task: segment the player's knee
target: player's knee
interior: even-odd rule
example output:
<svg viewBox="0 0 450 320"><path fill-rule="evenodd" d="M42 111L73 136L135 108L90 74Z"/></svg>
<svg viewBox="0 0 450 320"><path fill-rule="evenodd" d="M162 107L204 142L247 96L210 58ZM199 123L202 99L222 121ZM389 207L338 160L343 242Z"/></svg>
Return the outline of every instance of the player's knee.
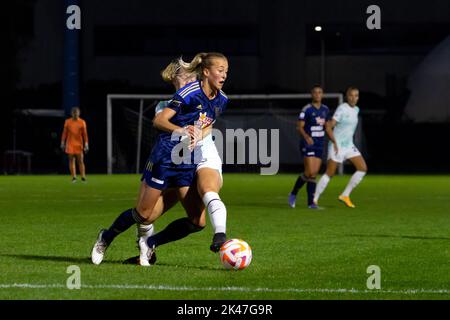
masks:
<svg viewBox="0 0 450 320"><path fill-rule="evenodd" d="M335 170L330 170L332 169L326 171L326 175L331 178L335 175Z"/></svg>
<svg viewBox="0 0 450 320"><path fill-rule="evenodd" d="M144 225L145 224L149 224L154 222L151 220L153 208L146 207L142 206L137 206L135 209L136 211L143 220Z"/></svg>
<svg viewBox="0 0 450 320"><path fill-rule="evenodd" d="M201 219L200 217L196 217L194 218L189 218L189 221L191 225L191 231L194 232L198 232L202 230L206 227L206 223L205 219Z"/></svg>
<svg viewBox="0 0 450 320"><path fill-rule="evenodd" d="M210 181L209 181L205 183L199 183L197 188L199 193L201 196L207 193L208 192L213 192L218 193L220 190L220 186L216 185L217 184Z"/></svg>

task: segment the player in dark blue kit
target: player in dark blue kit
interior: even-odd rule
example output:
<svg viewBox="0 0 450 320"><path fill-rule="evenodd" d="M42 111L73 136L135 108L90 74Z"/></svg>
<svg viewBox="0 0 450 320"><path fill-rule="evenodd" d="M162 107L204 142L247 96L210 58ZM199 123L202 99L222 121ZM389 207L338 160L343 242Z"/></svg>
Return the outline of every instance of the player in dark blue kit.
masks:
<svg viewBox="0 0 450 320"><path fill-rule="evenodd" d="M317 205L313 202L316 185L316 177L320 169L324 145L325 131L333 144L335 152L337 152L337 145L331 127L327 124L331 119L331 114L329 108L322 104L323 90L320 86L316 85L311 89L312 102L303 108L299 116L297 124L297 129L302 138L300 142L300 146L301 152L304 158L304 173L299 176L288 198L288 202L291 207L295 209L296 197L300 188L306 183L307 185L307 200L308 208L314 209L318 209Z"/></svg>
<svg viewBox="0 0 450 320"><path fill-rule="evenodd" d="M143 174L141 188L136 208L129 209L121 213L108 230L101 230L92 250L91 258L94 264L100 264L108 247L116 236L125 231L135 223L151 224L158 217L154 215L154 208L163 190L172 187L187 190L184 198L180 198L182 204L187 212L197 211L200 215L203 210L202 203L195 188L189 188L192 184L195 174L197 159L201 159L201 136L201 129L206 128L214 122L217 116L223 112L226 106L227 98L221 90L226 79L228 70L228 62L225 56L219 53L206 53L201 55L205 67L201 69L202 73L200 81L193 82L178 90L169 104L156 119L154 124L161 132L152 151ZM156 246L183 238L193 232L200 231L206 224L198 219L181 218L171 223L163 230L147 239L142 245L147 246L147 263L151 260ZM181 144L186 143L185 147Z"/></svg>

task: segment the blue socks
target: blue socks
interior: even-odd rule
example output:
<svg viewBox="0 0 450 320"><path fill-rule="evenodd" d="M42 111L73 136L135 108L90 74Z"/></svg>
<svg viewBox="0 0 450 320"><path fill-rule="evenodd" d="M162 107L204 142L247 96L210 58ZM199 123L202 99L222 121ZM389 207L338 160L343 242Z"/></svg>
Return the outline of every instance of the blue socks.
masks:
<svg viewBox="0 0 450 320"><path fill-rule="evenodd" d="M312 205L313 203L316 186L316 182L314 181L308 181L307 184L307 194L308 206Z"/></svg>
<svg viewBox="0 0 450 320"><path fill-rule="evenodd" d="M293 189L292 188L291 194L296 195L297 195L299 190L308 180L303 173L297 179Z"/></svg>
<svg viewBox="0 0 450 320"><path fill-rule="evenodd" d="M109 245L113 241L116 236L125 231L134 224L138 223L142 223L145 219L141 217L139 213L134 209L129 209L120 214L113 223L108 230L104 232L102 237L105 242Z"/></svg>
<svg viewBox="0 0 450 320"><path fill-rule="evenodd" d="M181 218L172 222L164 229L156 234L155 234L147 239L147 244L151 247L155 246L156 247L163 244L181 239L187 236L192 233L200 231L204 228L196 225L191 222L188 218Z"/></svg>

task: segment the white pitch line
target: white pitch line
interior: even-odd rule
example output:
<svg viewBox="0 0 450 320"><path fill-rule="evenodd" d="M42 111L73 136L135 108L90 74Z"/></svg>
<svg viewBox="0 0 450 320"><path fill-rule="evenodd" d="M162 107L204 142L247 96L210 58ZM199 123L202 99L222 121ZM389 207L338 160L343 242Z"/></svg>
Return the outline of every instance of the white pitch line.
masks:
<svg viewBox="0 0 450 320"><path fill-rule="evenodd" d="M368 293L373 293L378 294L383 293L406 294L450 294L450 289L417 289L395 290L386 289L374 290L366 290L338 288L336 289L325 288L313 289L287 288L260 288L238 287L200 287L178 286L156 285L82 285L80 289L99 289L148 290L177 291L225 291L246 292L291 293L351 293L355 294ZM68 288L61 284L40 284L18 283L14 283L12 284L0 284L0 289L19 288L28 289Z"/></svg>

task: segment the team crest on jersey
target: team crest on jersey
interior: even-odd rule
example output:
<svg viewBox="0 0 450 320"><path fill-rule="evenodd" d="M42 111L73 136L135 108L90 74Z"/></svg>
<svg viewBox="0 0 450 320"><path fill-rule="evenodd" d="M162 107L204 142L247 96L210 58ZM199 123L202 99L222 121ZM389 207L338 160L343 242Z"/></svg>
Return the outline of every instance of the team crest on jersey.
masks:
<svg viewBox="0 0 450 320"><path fill-rule="evenodd" d="M202 113L202 111L199 116L198 123L200 123L202 128L204 128L210 125L213 121L214 120L208 117L206 112Z"/></svg>
<svg viewBox="0 0 450 320"><path fill-rule="evenodd" d="M323 126L325 123L325 119L320 117L321 116L315 118L317 124Z"/></svg>

